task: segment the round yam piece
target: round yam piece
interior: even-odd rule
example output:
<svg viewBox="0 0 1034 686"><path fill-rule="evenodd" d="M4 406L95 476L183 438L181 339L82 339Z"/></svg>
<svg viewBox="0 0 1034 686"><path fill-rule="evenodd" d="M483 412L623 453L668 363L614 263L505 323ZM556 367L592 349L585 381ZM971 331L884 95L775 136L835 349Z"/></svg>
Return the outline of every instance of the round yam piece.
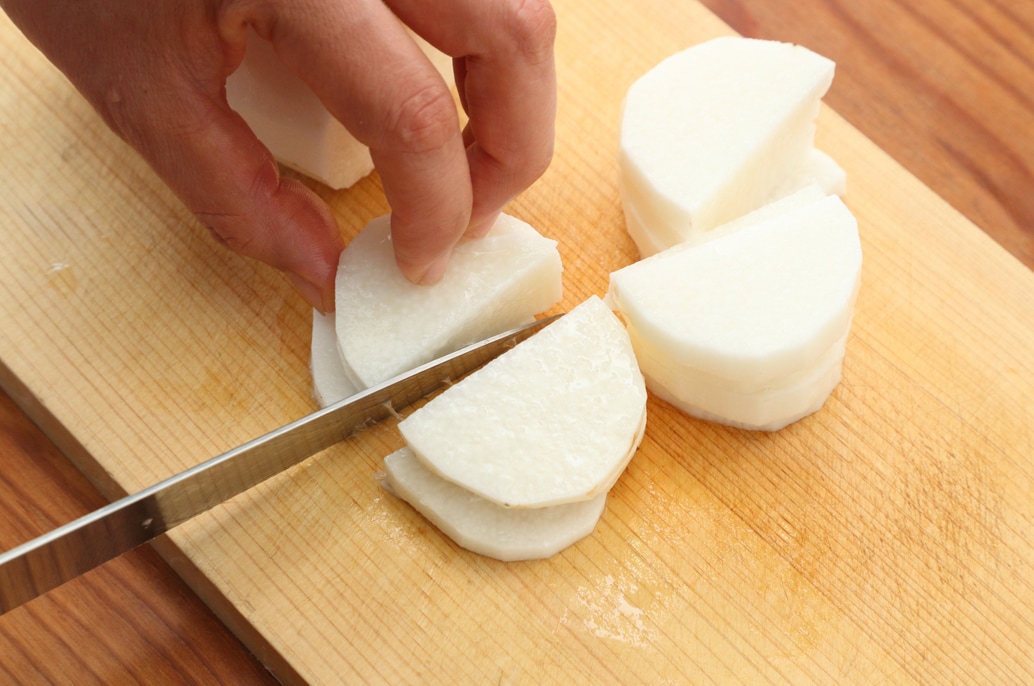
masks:
<svg viewBox="0 0 1034 686"><path fill-rule="evenodd" d="M817 183L833 193L843 188L843 174L830 158L814 151L814 122L821 99L832 83L835 63L801 46L781 42L725 36L696 45L667 58L637 80L627 91L620 128L619 157L621 198L642 256L712 229L809 184Z"/></svg>
<svg viewBox="0 0 1034 686"><path fill-rule="evenodd" d="M252 30L248 32L246 52L240 66L226 79L226 95L229 104L244 120L280 163L336 189L351 187L374 169L369 149L357 140L329 111L308 84L279 59L271 43ZM411 30L410 35L438 70L447 84L453 86L452 59L431 46Z"/></svg>
<svg viewBox="0 0 1034 686"><path fill-rule="evenodd" d="M671 404L690 416L749 430L777 431L798 420L819 410L840 381L847 337L847 333L818 359L812 368L763 384L736 383L682 365L659 352L629 328L629 333L649 390L661 399Z"/></svg>
<svg viewBox="0 0 1034 686"><path fill-rule="evenodd" d="M855 218L838 197L829 196L705 243L681 250L677 247L612 273L608 300L653 348L679 364L737 383L764 385L814 367L821 355L848 331L861 278L861 249Z"/></svg>
<svg viewBox="0 0 1034 686"><path fill-rule="evenodd" d="M312 326L310 368L313 384L313 395L319 405L325 407L354 394L359 390L350 380L344 369L338 349L334 313L323 314L314 308Z"/></svg>
<svg viewBox="0 0 1034 686"><path fill-rule="evenodd" d="M592 296L556 322L446 390L398 424L402 436L421 462L441 477L501 506L538 508L591 499L608 490L621 474L642 438L646 416L646 389L625 328L598 297Z"/></svg>
<svg viewBox="0 0 1034 686"><path fill-rule="evenodd" d="M562 293L562 265L555 241L543 237L524 221L502 214L486 237L457 244L444 277L436 285L416 285L408 281L396 266L391 242L389 216L378 217L350 242L341 255L336 280L336 329L340 353L347 375L358 388L367 388L479 340L529 322L560 300Z"/></svg>
<svg viewBox="0 0 1034 686"><path fill-rule="evenodd" d="M553 555L592 533L604 509L607 493L602 493L589 500L541 508L505 508L478 496L438 476L426 468L407 447L385 457L386 483L391 492L404 500L460 546L473 552L503 561L542 559Z"/></svg>

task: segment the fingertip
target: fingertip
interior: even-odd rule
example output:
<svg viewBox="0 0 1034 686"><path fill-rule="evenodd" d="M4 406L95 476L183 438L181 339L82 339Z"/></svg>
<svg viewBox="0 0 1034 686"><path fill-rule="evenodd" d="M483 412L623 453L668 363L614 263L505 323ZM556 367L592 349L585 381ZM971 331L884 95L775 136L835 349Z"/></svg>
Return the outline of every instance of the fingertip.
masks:
<svg viewBox="0 0 1034 686"><path fill-rule="evenodd" d="M306 301L324 314L334 310L334 286L338 262L344 243L332 212L319 196L296 180L258 174L268 182L252 184L249 194L237 194L232 202L239 203L233 212L199 214L223 243L238 253L264 262L284 272Z"/></svg>
<svg viewBox="0 0 1034 686"><path fill-rule="evenodd" d="M271 227L268 235L273 241L267 249L271 252L263 260L285 271L297 289L312 306L325 314L334 310L334 287L338 263L344 243L331 210L315 192L296 180L281 178L276 189L269 197L271 201L265 208Z"/></svg>
<svg viewBox="0 0 1034 686"><path fill-rule="evenodd" d="M464 235L465 238L478 239L485 237L490 231L495 224L501 214L501 210L492 212L480 219L473 220Z"/></svg>
<svg viewBox="0 0 1034 686"><path fill-rule="evenodd" d="M421 285L429 285L440 281L448 268L453 249L463 237L470 224L469 186L464 193L462 187L454 192L445 194L446 202L437 204L433 209L421 212L399 212L394 204L391 219L391 238L396 264L408 281ZM448 208L446 203L455 204L458 198L460 202L457 207Z"/></svg>
<svg viewBox="0 0 1034 686"><path fill-rule="evenodd" d="M315 284L299 274L287 273L288 279L308 303L322 314L327 314L334 311L334 285L328 286Z"/></svg>
<svg viewBox="0 0 1034 686"><path fill-rule="evenodd" d="M428 263L414 263L405 261L396 254L396 262L404 276L411 282L418 285L433 285L442 279L448 267L451 255L447 252Z"/></svg>

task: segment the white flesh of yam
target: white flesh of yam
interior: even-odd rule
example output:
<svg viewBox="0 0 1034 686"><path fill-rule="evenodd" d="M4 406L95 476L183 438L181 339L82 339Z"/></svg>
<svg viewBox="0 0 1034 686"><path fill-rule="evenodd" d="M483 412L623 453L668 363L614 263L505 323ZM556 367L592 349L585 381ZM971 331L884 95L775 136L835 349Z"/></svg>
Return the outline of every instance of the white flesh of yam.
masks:
<svg viewBox="0 0 1034 686"><path fill-rule="evenodd" d="M861 276L861 250L855 218L837 196L829 196L778 212L765 211L741 221L739 230L698 245L676 247L612 273L607 301L625 317L651 391L694 415L750 428L774 429L818 409L836 384Z"/></svg>
<svg viewBox="0 0 1034 686"><path fill-rule="evenodd" d="M625 328L598 297L593 296L551 325L442 393L398 424L402 436L421 462L441 477L498 505L521 508L537 508L592 499L609 490L626 466L642 438L646 417L646 389Z"/></svg>
<svg viewBox="0 0 1034 686"><path fill-rule="evenodd" d="M655 395L689 415L701 419L752 430L775 431L819 410L841 379L842 364L848 335L844 336L822 355L813 367L779 380L761 385L733 382L681 364L662 354L629 327L629 333L648 387Z"/></svg>
<svg viewBox="0 0 1034 686"><path fill-rule="evenodd" d="M408 448L403 448L384 459L388 489L410 505L463 548L503 561L512 561L548 558L592 532L604 509L607 493L602 493L589 500L542 508L504 508L438 476L426 468Z"/></svg>
<svg viewBox="0 0 1034 686"><path fill-rule="evenodd" d="M785 43L727 36L702 43L667 58L635 82L627 93L622 115L619 152L621 197L632 235L644 257L723 224L809 184L818 183L827 194L843 192L844 174L829 157L813 149L814 123L820 101L832 82L835 63L802 47Z"/></svg>
<svg viewBox="0 0 1034 686"><path fill-rule="evenodd" d="M322 408L354 394L359 390L350 380L344 369L338 348L334 313L324 314L314 309L313 314L311 345L310 370L312 376L314 397Z"/></svg>
<svg viewBox="0 0 1034 686"><path fill-rule="evenodd" d="M279 60L271 44L250 31L244 61L227 80L226 89L229 105L242 116L257 136L280 163L336 189L349 187L371 172L374 166L367 147L354 138L340 122L334 118L307 84ZM411 34L449 85L453 81L451 60L418 37Z"/></svg>
<svg viewBox="0 0 1034 686"><path fill-rule="evenodd" d="M358 388L367 388L467 345L528 322L558 302L562 295L562 265L555 241L543 237L528 224L503 214L484 238L464 241L456 246L444 277L436 285L415 285L406 279L396 265L389 233L390 215L374 219L341 253L336 281L336 325L338 344L346 374Z"/></svg>
<svg viewBox="0 0 1034 686"><path fill-rule="evenodd" d="M651 224L644 220L634 200L622 188L622 205L628 232L633 239L642 258L647 258L677 245L696 245L737 230L740 219L768 208L773 212L782 210L782 202L797 197L812 199L830 194L842 195L846 186L846 176L833 160L819 150L813 150L809 158L815 164L808 167L806 172L789 176L773 195L775 199L748 213L719 226L705 231L690 231L685 235L658 222Z"/></svg>
<svg viewBox="0 0 1034 686"><path fill-rule="evenodd" d="M655 259L660 259L661 255L669 256L675 253L716 239L777 216L782 213L820 200L828 195L818 185L812 184L750 212L734 220L706 232L694 234L685 240L639 260L640 264Z"/></svg>

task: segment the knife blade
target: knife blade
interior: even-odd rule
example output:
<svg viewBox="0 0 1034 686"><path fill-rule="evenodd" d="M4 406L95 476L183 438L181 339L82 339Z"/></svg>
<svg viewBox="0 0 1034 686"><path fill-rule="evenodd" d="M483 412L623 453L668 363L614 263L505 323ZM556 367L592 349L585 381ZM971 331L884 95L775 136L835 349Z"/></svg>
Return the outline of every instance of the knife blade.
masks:
<svg viewBox="0 0 1034 686"><path fill-rule="evenodd" d="M384 418L483 365L563 316L557 315L500 334L471 345L324 408L142 490L125 497L1 554L0 559L0 615L158 536L354 434L358 430Z"/></svg>

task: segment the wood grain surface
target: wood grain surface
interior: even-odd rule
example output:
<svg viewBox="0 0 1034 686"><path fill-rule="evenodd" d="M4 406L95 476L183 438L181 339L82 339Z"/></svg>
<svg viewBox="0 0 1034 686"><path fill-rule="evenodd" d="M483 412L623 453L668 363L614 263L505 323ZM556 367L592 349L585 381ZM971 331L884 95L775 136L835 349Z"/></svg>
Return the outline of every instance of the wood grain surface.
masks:
<svg viewBox="0 0 1034 686"><path fill-rule="evenodd" d="M0 679L3 683L108 684L130 683L151 684L274 684L275 680L151 548L145 546L0 617ZM4 550L104 505L106 501L6 395L0 397L0 454L4 464L0 479L0 545Z"/></svg>
<svg viewBox="0 0 1034 686"><path fill-rule="evenodd" d="M497 565L458 552L414 517L380 498L368 479L393 438L389 427L365 437L361 449L322 456L301 471L233 504L159 547L232 628L286 679L322 682L541 681L540 668L568 672L571 680L783 683L1025 683L1033 679L1032 527L1031 276L918 184L825 113L819 139L850 166L848 204L863 210L867 273L844 385L822 415L774 438L700 426L653 402L645 447L621 483L598 535L550 565ZM3 31L4 199L4 220L45 232L47 241L17 238L0 273L4 385L44 428L42 432L6 398L0 399L0 547L7 548L104 502L43 435L54 437L111 497L282 423L305 408L305 310L273 275L210 248L202 231L165 243L192 221L7 26ZM840 3L706 0L706 4L742 34L798 41L838 61L837 78L826 102L1028 267L1033 267L1034 17L1027 4L963 1ZM0 679L6 683L269 683L272 678L151 549L141 549L0 618ZM559 1L562 93L557 165L514 211L562 237L570 303L605 284L605 270L632 257L630 242L609 237L583 248L585 227L619 228L611 140L582 137L613 132L614 92L662 55L720 29L692 3L584 3ZM349 234L383 208L373 181L356 193L328 196ZM140 297L174 313L145 323L133 319L147 308L126 302L110 282L127 276L165 279ZM248 365L266 369L257 376L285 406L267 408L238 376ZM144 345L132 341L189 319L190 334ZM44 292L23 288L14 278L42 264ZM102 222L155 224L113 241ZM88 370L64 386L48 370L61 363ZM126 265L141 254L174 262L171 270ZM33 346L44 350L38 369L12 371ZM37 203L55 183L68 206ZM54 311L28 321L17 313L43 303ZM243 361L205 353L222 345L241 351ZM41 152L31 158L13 135L29 136ZM384 540L409 566L382 559ZM477 645L489 662L456 659ZM113 255L114 274L102 274L97 260ZM54 340L26 343L50 326ZM97 468L100 448L118 458ZM254 530L265 532L262 546L247 543ZM309 588L320 583L358 590Z"/></svg>

